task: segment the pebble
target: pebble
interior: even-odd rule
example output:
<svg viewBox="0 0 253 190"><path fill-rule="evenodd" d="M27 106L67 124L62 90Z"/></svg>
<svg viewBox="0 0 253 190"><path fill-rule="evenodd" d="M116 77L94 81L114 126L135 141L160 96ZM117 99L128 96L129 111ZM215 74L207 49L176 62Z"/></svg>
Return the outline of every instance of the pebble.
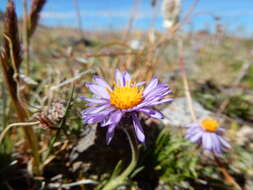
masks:
<svg viewBox="0 0 253 190"><path fill-rule="evenodd" d="M169 106L162 110L162 114L163 113L165 117L162 121L164 125L168 125L176 127L180 126L184 126L193 122L191 116L191 114L188 107L186 98L185 97L181 97L179 98L175 98L175 99ZM195 112L197 120L200 120L210 115L212 115L212 112L209 111L204 108L203 107L200 103L194 100L192 100L194 111L195 109Z"/></svg>

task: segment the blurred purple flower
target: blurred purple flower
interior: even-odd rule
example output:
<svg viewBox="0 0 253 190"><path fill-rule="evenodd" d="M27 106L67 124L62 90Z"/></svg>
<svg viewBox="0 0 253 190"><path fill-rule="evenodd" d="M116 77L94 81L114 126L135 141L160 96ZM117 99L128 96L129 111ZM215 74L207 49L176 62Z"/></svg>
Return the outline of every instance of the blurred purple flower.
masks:
<svg viewBox="0 0 253 190"><path fill-rule="evenodd" d="M152 105L153 106L163 103L172 101L173 98L167 97L171 92L168 85L163 83L159 83L158 79L154 77L146 87L145 90L142 86L144 82L137 83L132 83L130 74L126 72L122 73L118 70L116 70L115 75L115 81L114 88L111 88L106 81L99 77L95 76L93 79L95 83L86 83L86 85L93 94L93 98L81 97L82 100L89 102L88 107L81 112L82 116L83 122L88 124L97 123L101 123L102 127L108 126L106 138L107 144L109 144L114 135L115 128L119 123L123 117L129 116L132 120L134 129L137 137L139 141L143 143L145 140L145 136L137 113L141 112L149 116L158 119L163 119L163 114L156 110L152 109Z"/></svg>
<svg viewBox="0 0 253 190"><path fill-rule="evenodd" d="M210 118L209 118L202 120L201 123L196 123L190 124L186 126L188 128L186 138L190 140L192 142L200 145L205 149L217 155L219 155L224 151L230 148L230 146L224 136L223 138L224 129L219 127L219 123L217 121Z"/></svg>

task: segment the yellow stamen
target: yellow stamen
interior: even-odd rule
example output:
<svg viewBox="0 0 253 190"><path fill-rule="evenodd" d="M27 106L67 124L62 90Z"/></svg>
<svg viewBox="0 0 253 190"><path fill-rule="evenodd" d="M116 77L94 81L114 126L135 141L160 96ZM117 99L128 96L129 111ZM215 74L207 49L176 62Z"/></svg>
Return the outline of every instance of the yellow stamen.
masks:
<svg viewBox="0 0 253 190"><path fill-rule="evenodd" d="M219 127L219 123L217 121L210 118L206 118L208 119L204 119L201 123L201 127L205 130L211 132L216 132Z"/></svg>
<svg viewBox="0 0 253 190"><path fill-rule="evenodd" d="M115 87L112 91L108 90L108 91L110 95L110 101L111 105L112 105L119 109L128 109L133 107L139 104L142 100L142 96L143 88L138 89L138 88L136 85L136 83L131 83L131 81L127 81L125 86L119 86L115 85Z"/></svg>

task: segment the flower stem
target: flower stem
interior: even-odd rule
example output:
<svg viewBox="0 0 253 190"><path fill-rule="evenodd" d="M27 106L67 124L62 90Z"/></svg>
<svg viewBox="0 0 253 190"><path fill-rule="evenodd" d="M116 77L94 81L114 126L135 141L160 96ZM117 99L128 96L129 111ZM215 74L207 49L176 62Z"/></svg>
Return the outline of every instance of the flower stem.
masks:
<svg viewBox="0 0 253 190"><path fill-rule="evenodd" d="M131 161L128 167L118 176L114 178L111 178L109 182L107 183L103 189L104 190L113 190L120 186L125 184L129 175L132 173L136 166L138 162L139 153L139 149L137 145L136 139L131 137L126 129L123 129L126 134L128 138L131 149L131 155L132 153Z"/></svg>
<svg viewBox="0 0 253 190"><path fill-rule="evenodd" d="M241 190L241 188L235 180L228 172L226 168L225 169L224 165L215 154L214 156L215 162L216 162L219 167L219 168L221 172L224 176L225 180L228 184L233 186L234 188L232 189L237 190Z"/></svg>

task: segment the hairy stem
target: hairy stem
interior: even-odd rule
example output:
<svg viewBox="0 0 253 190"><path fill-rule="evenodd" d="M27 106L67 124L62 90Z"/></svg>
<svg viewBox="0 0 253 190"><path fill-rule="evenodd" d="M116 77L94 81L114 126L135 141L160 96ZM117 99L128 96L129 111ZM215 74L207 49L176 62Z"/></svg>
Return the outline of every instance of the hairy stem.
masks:
<svg viewBox="0 0 253 190"><path fill-rule="evenodd" d="M132 173L136 166L138 161L139 153L139 148L138 150L136 139L131 137L127 131L127 130L124 129L124 131L126 134L128 138L131 149L131 155L132 153L131 161L128 167L118 176L112 179L107 183L103 189L104 190L113 190L120 186L125 184L129 175Z"/></svg>

